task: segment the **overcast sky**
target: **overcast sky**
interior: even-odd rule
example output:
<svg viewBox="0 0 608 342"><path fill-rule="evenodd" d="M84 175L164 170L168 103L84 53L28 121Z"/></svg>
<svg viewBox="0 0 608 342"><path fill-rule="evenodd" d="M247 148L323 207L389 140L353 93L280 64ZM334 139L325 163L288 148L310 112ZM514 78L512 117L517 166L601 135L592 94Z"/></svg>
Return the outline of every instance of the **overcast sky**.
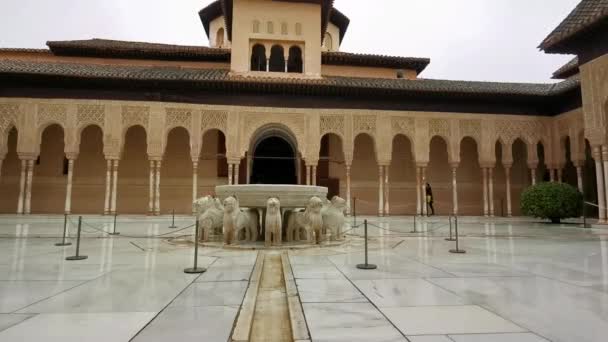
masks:
<svg viewBox="0 0 608 342"><path fill-rule="evenodd" d="M580 0L336 0L336 6L352 20L342 46L342 51L431 58L431 64L421 76L427 78L529 82L548 82L552 72L573 57L546 55L536 48L547 34L575 7ZM18 47L37 48L44 47L47 40L63 40L101 38L195 45L209 45L197 12L211 2L210 0L0 0L0 47Z"/></svg>

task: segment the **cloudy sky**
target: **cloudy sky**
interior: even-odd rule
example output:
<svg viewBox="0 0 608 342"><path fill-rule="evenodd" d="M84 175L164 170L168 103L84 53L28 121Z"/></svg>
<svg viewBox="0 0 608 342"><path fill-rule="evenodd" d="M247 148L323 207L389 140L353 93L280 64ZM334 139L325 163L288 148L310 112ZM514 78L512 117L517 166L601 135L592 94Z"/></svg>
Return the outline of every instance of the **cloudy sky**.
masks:
<svg viewBox="0 0 608 342"><path fill-rule="evenodd" d="M432 58L431 64L421 76L428 78L529 82L548 82L552 72L569 60L570 56L545 55L536 48L546 35L575 7L580 0L336 0L336 7L351 18L351 25L342 46L343 51ZM44 47L47 40L61 40L101 38L195 45L208 45L207 39L197 13L212 0L0 0L0 47L22 47L35 48Z"/></svg>

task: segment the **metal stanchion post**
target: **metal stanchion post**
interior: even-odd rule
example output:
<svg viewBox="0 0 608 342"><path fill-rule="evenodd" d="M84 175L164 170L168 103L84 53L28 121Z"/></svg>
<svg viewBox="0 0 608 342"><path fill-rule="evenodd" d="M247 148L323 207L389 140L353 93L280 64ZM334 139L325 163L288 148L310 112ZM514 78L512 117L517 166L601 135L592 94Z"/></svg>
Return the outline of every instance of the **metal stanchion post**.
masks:
<svg viewBox="0 0 608 342"><path fill-rule="evenodd" d="M357 223L356 208L356 197L353 197L353 206L352 204L353 214L354 224L356 227Z"/></svg>
<svg viewBox="0 0 608 342"><path fill-rule="evenodd" d="M56 245L54 246L70 246L71 244L70 242L66 242L67 237L67 233L68 215L66 214L64 214L63 236L62 241L62 242L54 244Z"/></svg>
<svg viewBox="0 0 608 342"><path fill-rule="evenodd" d="M586 204L584 200L583 201L583 228L587 228L586 211Z"/></svg>
<svg viewBox="0 0 608 342"><path fill-rule="evenodd" d="M167 227L171 229L175 229L178 227L175 224L175 211L173 208L172 213L172 222L171 226Z"/></svg>
<svg viewBox="0 0 608 342"><path fill-rule="evenodd" d="M82 220L82 216L79 216L78 225L77 235L76 248L76 252L75 256L67 257L66 260L71 261L85 260L89 257L87 256L82 255L84 256L79 255L80 243L81 234Z"/></svg>
<svg viewBox="0 0 608 342"><path fill-rule="evenodd" d="M444 239L447 241L456 241L453 236L453 232L452 217L454 216L450 215L449 216L449 238Z"/></svg>
<svg viewBox="0 0 608 342"><path fill-rule="evenodd" d="M114 214L113 225L113 232L111 233L108 234L110 235L120 235L120 233L116 231L117 223L117 213Z"/></svg>
<svg viewBox="0 0 608 342"><path fill-rule="evenodd" d="M458 218L459 217L455 216L455 235L456 249L453 249L448 252L456 254L462 254L466 253L466 251L459 248L459 242L458 223Z"/></svg>
<svg viewBox="0 0 608 342"><path fill-rule="evenodd" d="M413 224L413 231L409 232L412 233L417 233L417 215L414 215Z"/></svg>
<svg viewBox="0 0 608 342"><path fill-rule="evenodd" d="M377 269L377 265L371 264L368 263L368 225L367 220L364 220L364 226L365 246L365 262L364 264L360 264L356 266L358 269L369 270Z"/></svg>
<svg viewBox="0 0 608 342"><path fill-rule="evenodd" d="M203 273L207 271L205 268L199 268L198 265L198 254L199 232L199 225L198 220L196 220L195 229L195 236L194 257L194 267L185 269L184 272L188 274L198 274Z"/></svg>

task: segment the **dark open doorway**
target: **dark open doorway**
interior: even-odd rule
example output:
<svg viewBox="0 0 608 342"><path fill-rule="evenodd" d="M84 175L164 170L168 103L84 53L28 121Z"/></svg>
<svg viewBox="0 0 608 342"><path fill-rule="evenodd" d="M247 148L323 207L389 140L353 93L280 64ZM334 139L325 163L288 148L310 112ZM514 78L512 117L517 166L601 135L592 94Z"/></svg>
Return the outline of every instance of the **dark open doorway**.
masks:
<svg viewBox="0 0 608 342"><path fill-rule="evenodd" d="M280 137L270 137L265 139L257 145L254 152L252 170L250 184L297 184L296 167L296 159L295 152L290 144Z"/></svg>

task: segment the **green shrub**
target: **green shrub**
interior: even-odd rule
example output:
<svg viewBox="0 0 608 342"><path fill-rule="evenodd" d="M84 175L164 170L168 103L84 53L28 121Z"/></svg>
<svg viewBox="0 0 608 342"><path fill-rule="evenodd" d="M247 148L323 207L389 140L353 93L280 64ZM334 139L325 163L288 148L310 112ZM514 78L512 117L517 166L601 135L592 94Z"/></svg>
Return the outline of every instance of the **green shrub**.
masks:
<svg viewBox="0 0 608 342"><path fill-rule="evenodd" d="M575 188L567 184L552 182L544 182L528 188L522 193L521 208L524 215L530 216L543 219L549 219L554 223L560 223L560 219L580 217L582 210L582 194Z"/></svg>

